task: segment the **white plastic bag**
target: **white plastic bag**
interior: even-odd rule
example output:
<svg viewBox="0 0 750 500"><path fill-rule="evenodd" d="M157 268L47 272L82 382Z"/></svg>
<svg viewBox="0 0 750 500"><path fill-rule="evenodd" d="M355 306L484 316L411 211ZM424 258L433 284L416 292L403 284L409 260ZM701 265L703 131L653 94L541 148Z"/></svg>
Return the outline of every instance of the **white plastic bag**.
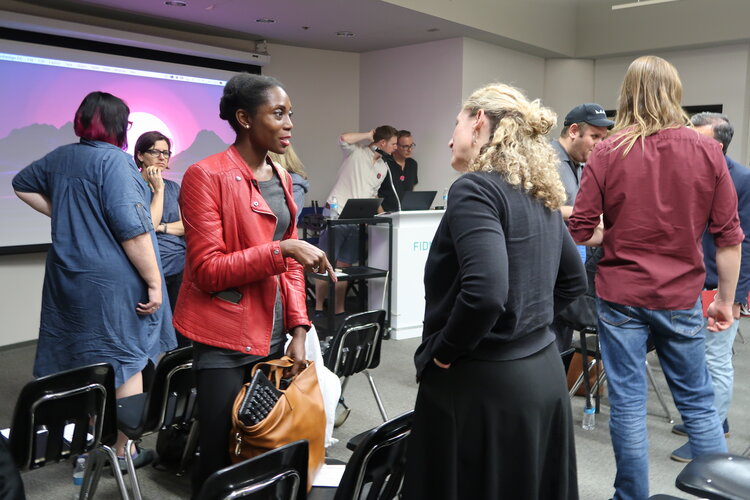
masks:
<svg viewBox="0 0 750 500"><path fill-rule="evenodd" d="M325 443L326 448L339 441L332 436L337 405L341 394L341 383L339 378L325 366L320 347L318 336L313 324L307 334L305 343L306 359L314 361L320 389L322 394L326 416ZM285 347L286 350L291 339L289 339Z"/></svg>

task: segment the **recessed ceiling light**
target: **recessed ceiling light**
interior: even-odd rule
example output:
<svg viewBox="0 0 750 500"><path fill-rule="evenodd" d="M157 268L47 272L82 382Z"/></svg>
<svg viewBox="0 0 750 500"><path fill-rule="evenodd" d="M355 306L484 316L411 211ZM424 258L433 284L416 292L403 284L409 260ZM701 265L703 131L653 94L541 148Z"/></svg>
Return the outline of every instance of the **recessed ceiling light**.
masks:
<svg viewBox="0 0 750 500"><path fill-rule="evenodd" d="M268 23L266 24L275 23L276 21L276 20L271 18L260 18L256 19L257 24L258 23Z"/></svg>
<svg viewBox="0 0 750 500"><path fill-rule="evenodd" d="M347 31L338 31L337 33L336 31L336 36L341 37L355 37L355 35L353 32Z"/></svg>
<svg viewBox="0 0 750 500"><path fill-rule="evenodd" d="M167 0L166 2L165 0L165 5L170 6L180 7L184 7L188 5L186 1L182 0Z"/></svg>
<svg viewBox="0 0 750 500"><path fill-rule="evenodd" d="M437 32L439 31L439 28L430 28L425 31L432 33L435 32Z"/></svg>

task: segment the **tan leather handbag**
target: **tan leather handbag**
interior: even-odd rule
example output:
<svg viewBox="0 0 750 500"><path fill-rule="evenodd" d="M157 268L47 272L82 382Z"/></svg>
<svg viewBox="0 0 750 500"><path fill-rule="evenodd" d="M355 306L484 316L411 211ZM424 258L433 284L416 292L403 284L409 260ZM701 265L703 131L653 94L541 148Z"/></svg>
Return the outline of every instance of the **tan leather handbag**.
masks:
<svg viewBox="0 0 750 500"><path fill-rule="evenodd" d="M264 419L255 425L246 426L238 417L240 407L250 384L245 384L236 397L232 413L232 429L230 437L230 456L233 464L256 456L267 451L301 439L306 439L309 443L308 478L308 492L315 474L324 461L325 455L324 443L326 419L323 401L313 361L306 361L307 366L293 378L272 409ZM284 369L293 366L293 360L285 356L280 359L257 363L252 370L253 376L260 367L269 367L268 377L280 390L281 376Z"/></svg>

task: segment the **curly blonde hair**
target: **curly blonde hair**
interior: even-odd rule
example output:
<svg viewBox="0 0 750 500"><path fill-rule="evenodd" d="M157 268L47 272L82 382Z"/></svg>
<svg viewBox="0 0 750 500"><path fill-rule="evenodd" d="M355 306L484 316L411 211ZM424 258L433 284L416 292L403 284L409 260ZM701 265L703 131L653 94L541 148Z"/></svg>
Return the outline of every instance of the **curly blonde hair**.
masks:
<svg viewBox="0 0 750 500"><path fill-rule="evenodd" d="M557 170L558 158L545 136L556 124L556 115L552 110L541 105L540 100L529 101L519 89L503 84L490 84L474 92L465 102L463 108L473 117L482 109L490 122L490 139L470 164L468 171L499 172L510 185L517 186L533 197L541 201L549 210L557 210L566 201L566 193Z"/></svg>

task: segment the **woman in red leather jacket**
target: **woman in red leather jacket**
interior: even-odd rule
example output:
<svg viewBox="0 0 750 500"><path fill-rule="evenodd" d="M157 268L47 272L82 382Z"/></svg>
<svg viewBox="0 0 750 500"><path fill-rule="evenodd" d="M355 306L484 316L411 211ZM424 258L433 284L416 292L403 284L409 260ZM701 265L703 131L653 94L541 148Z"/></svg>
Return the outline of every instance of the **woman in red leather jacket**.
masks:
<svg viewBox="0 0 750 500"><path fill-rule="evenodd" d="M174 315L174 326L194 343L194 367L197 379L200 459L193 476L193 492L197 494L204 480L213 472L230 464L228 451L232 402L250 373L248 365L264 359L282 356L287 333L293 338L285 353L296 361L291 374L298 372L305 359L304 340L310 325L306 311L303 270L335 274L323 251L296 238L296 211L289 174L268 159L268 152L283 154L290 145L292 124L290 99L278 81L266 76L239 74L226 84L220 106L220 116L229 122L236 133L236 140L229 149L193 164L184 175L180 197L187 249L184 277Z"/></svg>

